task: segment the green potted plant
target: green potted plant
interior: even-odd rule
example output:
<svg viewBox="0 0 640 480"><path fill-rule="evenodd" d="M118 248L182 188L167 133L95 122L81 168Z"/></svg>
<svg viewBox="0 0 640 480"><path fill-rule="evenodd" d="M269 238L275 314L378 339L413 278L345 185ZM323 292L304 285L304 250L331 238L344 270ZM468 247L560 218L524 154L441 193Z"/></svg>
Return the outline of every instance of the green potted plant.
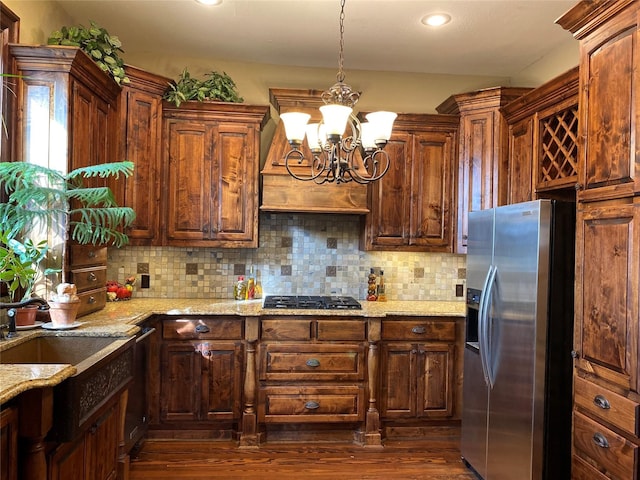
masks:
<svg viewBox="0 0 640 480"><path fill-rule="evenodd" d="M8 293L12 303L18 302L18 294L22 291L21 300L30 298L36 283L41 275L46 276L58 272L58 269L40 269L40 264L45 258L49 250L46 240L35 243L30 239L25 240L24 243L10 237L8 231L0 231L0 281L6 284ZM38 305L29 305L16 311L16 326L34 325Z"/></svg>
<svg viewBox="0 0 640 480"><path fill-rule="evenodd" d="M97 177L101 178L131 176L134 167L132 162L118 162L82 167L64 174L54 169L26 162L0 162L0 182L8 199L0 205L0 223L5 227L0 240L5 246L3 250L6 268L0 269L2 281L9 284L14 292L21 285L30 295L32 286L27 277L34 269L34 263L26 267L27 260L37 259L36 265L45 258L49 248L45 241L35 242L20 239L44 234L41 230L55 230L81 244L108 244L118 247L128 244L128 237L121 231L132 223L136 215L131 208L118 206L111 190L107 187L86 186L85 180ZM25 246L22 254L19 245ZM63 270L62 283L66 281ZM45 274L53 272L49 269Z"/></svg>
<svg viewBox="0 0 640 480"><path fill-rule="evenodd" d="M214 71L209 72L205 74L206 79L202 80L192 77L186 67L175 83L171 83L165 93L163 98L179 107L182 102L189 101L198 101L213 100L236 103L240 103L245 100L238 95L235 83L226 72L221 73Z"/></svg>
<svg viewBox="0 0 640 480"><path fill-rule="evenodd" d="M118 53L124 53L121 42L117 36L110 35L107 30L101 27L92 21L89 28L80 25L68 27L64 26L59 30L52 32L48 40L48 45L55 45L74 46L78 47L90 56L95 63L104 71L109 73L119 85L129 83L129 79L126 75L124 69L124 62Z"/></svg>

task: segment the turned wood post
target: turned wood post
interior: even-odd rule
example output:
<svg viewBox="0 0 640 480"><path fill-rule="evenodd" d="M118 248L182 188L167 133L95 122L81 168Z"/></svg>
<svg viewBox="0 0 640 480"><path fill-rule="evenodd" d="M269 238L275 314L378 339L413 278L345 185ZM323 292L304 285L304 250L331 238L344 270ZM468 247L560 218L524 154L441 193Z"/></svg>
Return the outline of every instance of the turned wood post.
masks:
<svg viewBox="0 0 640 480"><path fill-rule="evenodd" d="M380 416L377 405L377 400L379 388L379 349L378 347L381 336L381 318L369 319L368 340L368 359L367 363L368 369L368 379L369 395L368 406L366 414L364 438L363 442L365 446L378 446L382 445L381 429L380 422Z"/></svg>
<svg viewBox="0 0 640 480"><path fill-rule="evenodd" d="M20 439L19 456L19 475L22 480L45 480L47 476L47 466L44 440L53 424L53 387L46 387L26 391L19 396L19 413L30 412L27 414L19 414L19 435Z"/></svg>
<svg viewBox="0 0 640 480"><path fill-rule="evenodd" d="M239 443L240 447L255 446L259 443L259 436L257 422L256 400L257 392L257 380L256 376L257 368L256 348L259 332L259 317L247 317L245 320L245 361L244 390L243 395L244 399L242 417L242 429Z"/></svg>
<svg viewBox="0 0 640 480"><path fill-rule="evenodd" d="M119 413L119 422L118 427L119 431L118 436L118 471L117 476L118 480L129 480L129 468L130 458L126 449L125 432L126 412L128 401L128 387L120 396L118 405Z"/></svg>

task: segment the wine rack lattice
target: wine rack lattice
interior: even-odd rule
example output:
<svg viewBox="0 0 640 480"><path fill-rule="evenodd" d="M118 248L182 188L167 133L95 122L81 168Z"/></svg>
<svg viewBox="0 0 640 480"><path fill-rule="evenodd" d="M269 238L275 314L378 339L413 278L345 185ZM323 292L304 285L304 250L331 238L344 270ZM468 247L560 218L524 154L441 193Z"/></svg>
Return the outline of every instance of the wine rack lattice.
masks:
<svg viewBox="0 0 640 480"><path fill-rule="evenodd" d="M557 112L550 116L540 120L540 149L538 182L547 184L556 182L577 176L577 164L578 106L575 105Z"/></svg>

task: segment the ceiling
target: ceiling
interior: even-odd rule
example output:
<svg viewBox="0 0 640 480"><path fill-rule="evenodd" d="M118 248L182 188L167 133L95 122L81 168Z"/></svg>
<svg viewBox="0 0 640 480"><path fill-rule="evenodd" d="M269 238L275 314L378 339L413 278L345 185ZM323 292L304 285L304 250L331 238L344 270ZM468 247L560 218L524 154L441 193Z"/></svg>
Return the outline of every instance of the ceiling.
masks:
<svg viewBox="0 0 640 480"><path fill-rule="evenodd" d="M368 70L468 75L513 76L552 51L576 41L553 21L576 4L578 0L346 0L344 34L344 70ZM338 68L340 1L336 0L224 0L220 6L203 6L192 0L57 0L76 24L88 25L91 19L122 40L125 60L128 54L166 54L292 66ZM451 23L437 29L423 26L420 21L424 14L443 11L452 17Z"/></svg>

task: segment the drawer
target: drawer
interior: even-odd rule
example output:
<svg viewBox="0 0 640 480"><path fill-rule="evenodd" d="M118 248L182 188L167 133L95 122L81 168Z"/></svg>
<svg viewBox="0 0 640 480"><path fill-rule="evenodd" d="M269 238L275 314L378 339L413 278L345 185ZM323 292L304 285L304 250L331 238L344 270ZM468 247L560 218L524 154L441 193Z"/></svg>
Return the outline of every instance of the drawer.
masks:
<svg viewBox="0 0 640 480"><path fill-rule="evenodd" d="M204 317L167 319L162 322L163 339L181 340L194 339L220 339L239 340L243 339L243 332L244 322L239 318L208 318Z"/></svg>
<svg viewBox="0 0 640 480"><path fill-rule="evenodd" d="M309 386L307 387L268 387L260 390L260 400L258 408L259 421L267 423L359 422L364 420L364 388L357 386Z"/></svg>
<svg viewBox="0 0 640 480"><path fill-rule="evenodd" d="M335 320L317 320L317 339L321 341L361 341L366 340L366 324L362 319L355 319Z"/></svg>
<svg viewBox="0 0 640 480"><path fill-rule="evenodd" d="M382 320L382 331L381 335L383 340L395 340L422 341L426 340L439 341L455 341L456 335L456 323L419 319L414 320Z"/></svg>
<svg viewBox="0 0 640 480"><path fill-rule="evenodd" d="M574 448L577 455L589 458L612 476L623 479L637 479L638 446L593 420L575 411L574 416Z"/></svg>
<svg viewBox="0 0 640 480"><path fill-rule="evenodd" d="M70 263L71 270L80 267L95 265L106 265L107 261L107 247L88 245L83 245L71 244L70 251L71 256Z"/></svg>
<svg viewBox="0 0 640 480"><path fill-rule="evenodd" d="M107 270L107 266L96 266L88 268L71 270L71 280L76 286L78 292L81 292L98 288L105 286L106 282Z"/></svg>
<svg viewBox="0 0 640 480"><path fill-rule="evenodd" d="M312 319L306 319L288 318L287 317L275 319L263 319L261 322L261 331L260 335L262 340L307 340L311 339L312 328Z"/></svg>
<svg viewBox="0 0 640 480"><path fill-rule="evenodd" d="M608 480L610 478L601 473L595 468L581 458L575 455L572 456L571 473L571 480Z"/></svg>
<svg viewBox="0 0 640 480"><path fill-rule="evenodd" d="M261 360L260 371L260 379L272 381L293 381L297 380L308 381L322 380L327 381L358 381L364 379L365 355L365 348L359 344L345 345L333 345L301 344L295 345L265 344L261 346L260 356Z"/></svg>
<svg viewBox="0 0 640 480"><path fill-rule="evenodd" d="M81 303L77 315L78 317L103 309L106 303L106 287L96 289L78 293Z"/></svg>
<svg viewBox="0 0 640 480"><path fill-rule="evenodd" d="M640 420L640 404L634 401L580 377L576 377L574 384L575 393L574 396L576 405L593 415L635 436L640 436L639 426Z"/></svg>

